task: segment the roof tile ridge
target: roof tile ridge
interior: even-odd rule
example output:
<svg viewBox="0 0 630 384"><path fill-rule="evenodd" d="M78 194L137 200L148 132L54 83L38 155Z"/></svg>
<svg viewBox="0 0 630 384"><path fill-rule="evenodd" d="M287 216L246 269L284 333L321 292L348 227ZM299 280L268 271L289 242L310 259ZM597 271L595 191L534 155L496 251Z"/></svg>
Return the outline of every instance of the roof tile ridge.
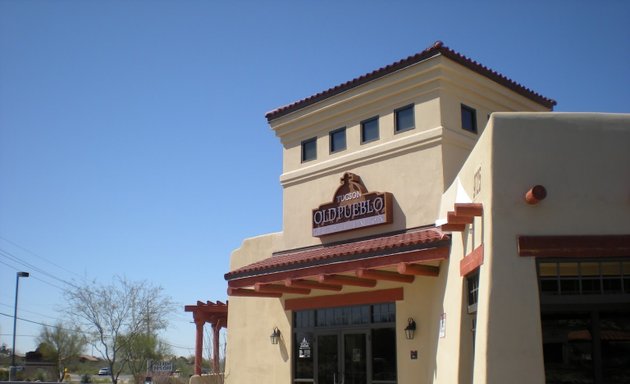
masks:
<svg viewBox="0 0 630 384"><path fill-rule="evenodd" d="M448 46L440 45L439 47L440 53L458 62L464 61L475 67L479 70L484 71L493 76L501 80L506 82L514 87L519 88L541 99L546 101L553 106L557 104L557 102L550 98L546 97L530 88L521 84L501 73L461 53L454 50Z"/></svg>

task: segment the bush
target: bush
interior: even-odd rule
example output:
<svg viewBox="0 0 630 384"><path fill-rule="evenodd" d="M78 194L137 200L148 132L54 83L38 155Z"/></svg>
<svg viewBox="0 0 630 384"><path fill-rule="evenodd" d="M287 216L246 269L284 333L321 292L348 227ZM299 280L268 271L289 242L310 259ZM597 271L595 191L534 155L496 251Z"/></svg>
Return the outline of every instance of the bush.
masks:
<svg viewBox="0 0 630 384"><path fill-rule="evenodd" d="M83 383L92 383L92 379L90 375L89 374L85 374L81 376L81 378L80 382Z"/></svg>

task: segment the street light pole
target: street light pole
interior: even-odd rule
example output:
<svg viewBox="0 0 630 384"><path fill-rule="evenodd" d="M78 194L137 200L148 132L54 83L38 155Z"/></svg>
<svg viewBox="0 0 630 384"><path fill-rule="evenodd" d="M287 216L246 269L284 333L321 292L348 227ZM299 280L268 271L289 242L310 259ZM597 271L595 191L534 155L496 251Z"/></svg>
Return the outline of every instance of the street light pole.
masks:
<svg viewBox="0 0 630 384"><path fill-rule="evenodd" d="M22 277L29 277L29 272L17 272L16 277L15 302L14 311L13 334L12 358L10 370L10 376L9 380L14 382L15 378L16 367L15 356L16 332L17 312L18 300L19 278Z"/></svg>

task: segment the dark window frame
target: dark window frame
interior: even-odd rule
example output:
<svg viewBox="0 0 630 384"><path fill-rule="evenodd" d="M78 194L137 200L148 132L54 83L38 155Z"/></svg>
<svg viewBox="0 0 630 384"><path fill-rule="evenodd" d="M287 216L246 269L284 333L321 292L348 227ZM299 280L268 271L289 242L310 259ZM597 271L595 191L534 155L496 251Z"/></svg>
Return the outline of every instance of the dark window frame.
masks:
<svg viewBox="0 0 630 384"><path fill-rule="evenodd" d="M346 127L342 127L334 130L329 133L329 151L331 154L336 153L343 151L348 148L347 147L347 142ZM343 133L343 147L337 148L335 148L335 136L341 133Z"/></svg>
<svg viewBox="0 0 630 384"><path fill-rule="evenodd" d="M541 300L563 300L562 297L574 297L579 301L588 300L588 297L610 298L621 297L630 297L630 274L625 271L630 262L629 258L619 258L551 258L537 259L536 269ZM576 271L574 275L561 273L561 267L575 264ZM541 269L542 265L554 266L555 274L542 274ZM618 264L620 270L618 274L606 272L606 265L613 265ZM584 272L587 264L597 264L598 273ZM597 290L592 289L596 281ZM572 283L573 289L567 289Z"/></svg>
<svg viewBox="0 0 630 384"><path fill-rule="evenodd" d="M309 139L301 141L301 162L303 163L315 160L317 159L317 137L314 137ZM313 144L314 146L314 155L311 159L306 157L307 153L307 151L305 151L306 145L310 145L308 144Z"/></svg>
<svg viewBox="0 0 630 384"><path fill-rule="evenodd" d="M477 312L477 307L479 291L479 278L480 272L478 267L464 278L466 278L467 305L468 314L472 314Z"/></svg>
<svg viewBox="0 0 630 384"><path fill-rule="evenodd" d="M291 355L294 359L292 366L292 383L313 383L316 376L297 378L298 372L309 374L308 370L313 369L312 374L316 375L317 364L315 362L316 357L315 344L318 336L335 334L339 335L357 333L365 333L368 337L367 342L371 344L367 349L371 354L371 364L367 366L373 373L374 365L373 360L376 355L372 347L374 336L374 331L386 330L390 329L394 335L394 346L396 343L396 302L387 302L312 309L293 311L292 318L292 330L291 335L294 345ZM312 367L310 362L306 361L306 369L297 369L300 363L299 352L301 341L305 336L312 347L311 357ZM373 380L372 382L387 383L397 383L397 370L395 370L396 379ZM360 314L360 318L353 316L356 309ZM397 361L399 356L395 356L393 361ZM398 351L395 345L393 350Z"/></svg>
<svg viewBox="0 0 630 384"><path fill-rule="evenodd" d="M408 131L415 129L415 104L411 104L398 108L394 110L394 131L396 134ZM411 111L412 117L412 124L410 127L400 128L400 121L399 117L401 112L405 112L406 111Z"/></svg>
<svg viewBox="0 0 630 384"><path fill-rule="evenodd" d="M465 131L476 134L478 133L477 124L477 116L476 109L466 105L462 103L460 111L461 111L461 128ZM467 120L465 120L465 113L469 113L466 116L470 116L470 127L468 127Z"/></svg>
<svg viewBox="0 0 630 384"><path fill-rule="evenodd" d="M377 116L361 121L360 125L361 127L361 144L364 144L379 140L380 138L380 131L379 116ZM377 123L376 124L376 137L368 139L366 139L365 130L366 124L371 123L373 122Z"/></svg>

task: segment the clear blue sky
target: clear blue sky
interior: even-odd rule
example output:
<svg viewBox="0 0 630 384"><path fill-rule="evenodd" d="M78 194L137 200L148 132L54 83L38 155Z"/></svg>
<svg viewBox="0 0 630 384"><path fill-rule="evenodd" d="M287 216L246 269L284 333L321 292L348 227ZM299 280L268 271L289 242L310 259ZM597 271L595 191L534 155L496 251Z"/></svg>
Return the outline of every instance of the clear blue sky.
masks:
<svg viewBox="0 0 630 384"><path fill-rule="evenodd" d="M64 318L63 281L97 280L106 283L116 274L161 285L178 304L180 312L172 316L167 338L178 355L193 354L194 326L182 306L201 300L227 300L223 274L229 270L229 255L245 238L281 230L281 145L265 122L265 112L313 94L423 50L437 40L557 102L556 111L630 112L630 1L516 1L511 5L498 2L354 1L56 1L0 0L0 342L10 346L16 270L30 271L31 277L20 281L19 316L30 321L49 324ZM17 351L31 350L41 325L18 321Z"/></svg>

